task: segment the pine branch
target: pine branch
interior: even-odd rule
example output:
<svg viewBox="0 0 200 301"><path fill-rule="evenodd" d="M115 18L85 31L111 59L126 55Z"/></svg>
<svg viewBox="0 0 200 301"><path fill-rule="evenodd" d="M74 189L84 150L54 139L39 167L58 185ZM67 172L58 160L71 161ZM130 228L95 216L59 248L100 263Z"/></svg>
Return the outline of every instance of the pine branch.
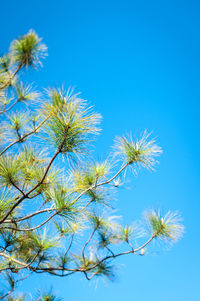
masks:
<svg viewBox="0 0 200 301"><path fill-rule="evenodd" d="M10 77L8 81L7 81L2 85L0 86L0 90L2 90L6 88L7 88L7 87L10 83L11 81L17 74L22 68L24 65L23 61L22 63L19 64L19 65Z"/></svg>
<svg viewBox="0 0 200 301"><path fill-rule="evenodd" d="M32 135L38 132L38 131L41 127L50 117L50 115L46 117L34 130L26 134L18 140L13 142L4 149L0 154L0 156L2 155L10 148L14 145L20 142L23 142L27 137Z"/></svg>

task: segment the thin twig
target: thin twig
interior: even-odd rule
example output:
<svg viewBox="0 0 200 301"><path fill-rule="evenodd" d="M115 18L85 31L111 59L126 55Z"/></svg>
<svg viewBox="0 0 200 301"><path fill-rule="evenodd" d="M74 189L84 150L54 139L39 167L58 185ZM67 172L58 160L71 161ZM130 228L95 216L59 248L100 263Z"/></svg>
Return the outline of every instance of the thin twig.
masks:
<svg viewBox="0 0 200 301"><path fill-rule="evenodd" d="M6 147L5 148L0 154L0 156L4 154L8 149L17 143L25 141L24 140L24 139L31 135L35 133L37 133L37 132L42 125L49 119L51 115L50 115L46 117L34 130L26 134L18 140L13 142L9 145Z"/></svg>
<svg viewBox="0 0 200 301"><path fill-rule="evenodd" d="M9 111L11 109L21 100L19 99L17 99L10 107L3 109L5 110L0 111L0 114L2 114Z"/></svg>
<svg viewBox="0 0 200 301"><path fill-rule="evenodd" d="M0 85L0 90L4 89L5 88L9 85L11 81L16 75L24 65L24 62L20 62L22 63L20 64L19 65L15 71L10 77L8 81L1 86Z"/></svg>
<svg viewBox="0 0 200 301"><path fill-rule="evenodd" d="M96 226L93 230L90 236L84 245L82 251L82 256L85 262L85 249L91 240L96 231L98 227Z"/></svg>
<svg viewBox="0 0 200 301"><path fill-rule="evenodd" d="M57 209L55 208L47 208L42 210L41 210L33 212L34 213L30 213L30 214L23 217L10 220L5 220L4 223L19 222L24 220L29 219L36 215L43 213L49 212Z"/></svg>

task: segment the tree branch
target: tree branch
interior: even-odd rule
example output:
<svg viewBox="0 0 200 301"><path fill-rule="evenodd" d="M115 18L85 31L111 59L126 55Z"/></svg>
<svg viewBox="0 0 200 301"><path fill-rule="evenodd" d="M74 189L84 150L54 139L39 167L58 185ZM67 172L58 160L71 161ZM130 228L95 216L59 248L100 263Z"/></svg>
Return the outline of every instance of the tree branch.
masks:
<svg viewBox="0 0 200 301"><path fill-rule="evenodd" d="M0 224L4 222L6 219L13 211L24 199L28 198L28 196L42 184L45 179L48 172L51 166L58 155L61 152L65 142L68 130L70 126L69 127L69 123L66 127L66 128L65 134L63 140L61 144L58 148L57 150L51 159L47 167L41 180L31 189L17 201L7 213L0 221Z"/></svg>
<svg viewBox="0 0 200 301"><path fill-rule="evenodd" d="M85 249L91 240L93 236L98 228L97 225L93 230L89 238L86 242L84 246L83 247L82 252L82 256L85 262L85 253L84 255Z"/></svg>
<svg viewBox="0 0 200 301"><path fill-rule="evenodd" d="M5 220L4 223L9 223L13 222L16 223L24 220L29 219L36 215L43 213L49 212L57 209L55 208L47 208L42 210L41 210L33 212L34 213L30 213L30 214L23 217L14 219L14 218L11 220Z"/></svg>
<svg viewBox="0 0 200 301"><path fill-rule="evenodd" d="M8 81L1 86L0 85L0 90L2 90L6 88L7 88L7 87L10 83L11 81L16 75L24 65L24 62L23 62L20 64L19 65L15 71L14 73L13 71L13 73L10 77Z"/></svg>
<svg viewBox="0 0 200 301"><path fill-rule="evenodd" d="M11 143L11 144L6 147L5 148L0 154L0 156L4 154L9 148L16 144L20 142L23 142L25 139L26 138L31 135L37 133L37 132L42 125L49 119L51 115L50 115L46 117L34 130L26 134L18 140Z"/></svg>
<svg viewBox="0 0 200 301"><path fill-rule="evenodd" d="M11 106L6 109L6 108L2 111L0 111L0 114L6 113L7 112L15 106L20 100L18 98Z"/></svg>

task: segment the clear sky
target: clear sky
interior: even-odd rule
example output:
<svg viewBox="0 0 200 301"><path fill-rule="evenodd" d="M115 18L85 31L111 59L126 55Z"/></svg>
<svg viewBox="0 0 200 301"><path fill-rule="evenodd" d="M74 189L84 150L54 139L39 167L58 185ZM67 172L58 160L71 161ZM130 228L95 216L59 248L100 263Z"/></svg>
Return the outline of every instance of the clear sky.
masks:
<svg viewBox="0 0 200 301"><path fill-rule="evenodd" d="M38 276L26 281L20 290L32 291L36 287L40 288L53 286L56 292L67 301L98 301L102 300L129 301L139 300L158 301L177 301L200 300L200 261L199 257L200 249L199 231L200 225L199 175L200 159L199 151L200 147L199 136L200 90L199 86L200 72L200 1L170 0L166 1L154 0L93 1L69 0L63 1L42 0L17 1L1 1L0 25L1 30L0 49L1 53L6 51L12 39L26 33L29 29L33 28L48 46L49 57L44 61L44 68L37 72L31 70L31 78L41 87L66 85L73 86L103 115L102 134L98 139L96 144L98 157L104 158L113 142L114 137L130 131L136 135L145 129L152 131L163 151L156 173L141 171L129 184L130 189L120 191L117 205L119 214L124 216L123 220L129 222L139 218L145 209L159 206L164 210L178 210L184 218L184 223L186 228L184 238L170 250L152 252L146 256L130 256L119 259L120 268L116 282L89 282L77 275L71 278L59 279L45 277L40 280Z"/></svg>

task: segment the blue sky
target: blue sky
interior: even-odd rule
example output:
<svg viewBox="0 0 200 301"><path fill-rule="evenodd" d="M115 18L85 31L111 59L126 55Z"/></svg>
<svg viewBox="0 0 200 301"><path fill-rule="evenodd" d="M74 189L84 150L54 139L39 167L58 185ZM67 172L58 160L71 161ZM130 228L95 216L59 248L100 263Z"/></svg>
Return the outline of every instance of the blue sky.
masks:
<svg viewBox="0 0 200 301"><path fill-rule="evenodd" d="M114 137L130 131L136 135L146 129L156 137L159 145L164 149L155 173L141 170L137 177L133 177L129 185L130 189L120 191L117 204L118 212L128 222L139 218L145 209L159 206L164 210L178 210L184 218L185 234L182 240L170 250L157 249L146 257L131 256L118 260L120 268L116 282L88 282L77 275L67 279L56 279L52 277L45 277L41 280L37 277L27 281L21 289L28 292L35 287L39 288L53 286L56 292L67 301L127 300L184 301L199 299L200 262L199 255L200 248L199 233L200 222L199 215L200 208L199 197L199 177L200 157L199 127L200 95L199 82L200 58L199 54L200 46L200 5L198 1L154 1L141 0L123 1L67 1L37 1L39 0L1 2L1 38L0 45L2 53L6 51L12 39L24 34L30 29L34 29L47 45L49 55L44 62L44 68L38 72L30 71L30 78L40 87L59 86L63 85L75 87L76 91L81 91L84 98L88 99L103 116L102 133L96 143L96 156L102 158L110 150Z"/></svg>

